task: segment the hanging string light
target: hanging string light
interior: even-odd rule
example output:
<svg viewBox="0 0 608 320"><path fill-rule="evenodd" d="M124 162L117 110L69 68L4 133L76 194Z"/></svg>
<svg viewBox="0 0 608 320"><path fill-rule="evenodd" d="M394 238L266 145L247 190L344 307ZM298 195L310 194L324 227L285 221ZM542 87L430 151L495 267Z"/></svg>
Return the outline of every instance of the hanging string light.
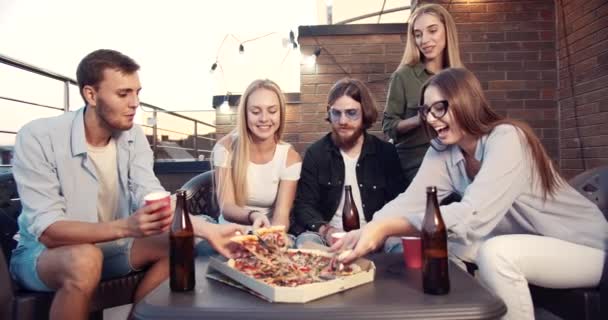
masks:
<svg viewBox="0 0 608 320"><path fill-rule="evenodd" d="M295 35L293 31L291 29L289 35L289 40L292 45L292 46L294 50L297 49L298 45L295 39Z"/></svg>
<svg viewBox="0 0 608 320"><path fill-rule="evenodd" d="M233 34L226 34L218 48L217 54L214 62L211 66L209 71L212 75L219 68L222 74L224 85L226 82L225 76L223 73L223 69L220 60L219 54L226 41L229 37L239 44L238 48L239 52L239 63L242 64L246 63L245 50L244 43L250 42L258 40L279 33L275 32L271 32L266 34L256 37L242 41L238 37ZM287 48L287 44L290 44L293 49L294 50L298 48L294 32L290 30L289 39L283 38L284 43L284 47ZM284 62L287 56L292 49L290 49L289 49L283 61Z"/></svg>

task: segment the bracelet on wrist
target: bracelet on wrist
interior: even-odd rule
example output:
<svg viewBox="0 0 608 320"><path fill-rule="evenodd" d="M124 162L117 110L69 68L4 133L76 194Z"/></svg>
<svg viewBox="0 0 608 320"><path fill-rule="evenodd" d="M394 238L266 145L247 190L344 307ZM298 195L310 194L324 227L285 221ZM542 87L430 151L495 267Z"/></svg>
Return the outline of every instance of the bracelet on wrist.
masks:
<svg viewBox="0 0 608 320"><path fill-rule="evenodd" d="M251 219L252 215L252 214L261 212L257 210L250 210L248 213L248 220L250 224L253 224L252 217Z"/></svg>

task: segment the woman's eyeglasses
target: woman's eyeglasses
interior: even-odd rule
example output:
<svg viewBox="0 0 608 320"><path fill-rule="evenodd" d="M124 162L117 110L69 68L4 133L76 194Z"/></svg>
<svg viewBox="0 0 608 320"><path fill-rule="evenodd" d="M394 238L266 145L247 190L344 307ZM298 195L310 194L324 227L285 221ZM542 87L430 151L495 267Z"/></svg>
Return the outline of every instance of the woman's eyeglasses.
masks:
<svg viewBox="0 0 608 320"><path fill-rule="evenodd" d="M418 107L418 111L422 120L426 121L428 114L431 113L435 119L439 119L443 117L444 117L447 112L449 104L447 100L442 100L434 103L430 106L424 105Z"/></svg>
<svg viewBox="0 0 608 320"><path fill-rule="evenodd" d="M346 117L346 118L352 121L355 121L359 119L361 115L361 113L359 109L346 109L342 111L340 110L334 109L332 106L328 111L329 118L331 122L336 122L340 121L343 113Z"/></svg>

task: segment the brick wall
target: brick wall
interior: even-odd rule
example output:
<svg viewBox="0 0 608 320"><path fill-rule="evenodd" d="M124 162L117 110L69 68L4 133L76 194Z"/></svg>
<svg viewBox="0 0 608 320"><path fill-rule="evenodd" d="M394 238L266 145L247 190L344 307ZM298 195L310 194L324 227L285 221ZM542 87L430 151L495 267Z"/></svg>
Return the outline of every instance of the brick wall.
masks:
<svg viewBox="0 0 608 320"><path fill-rule="evenodd" d="M463 61L479 78L493 107L503 114L527 121L536 130L552 157L558 160L558 116L556 98L557 77L556 70L555 23L554 2L549 0L529 1L503 1L491 0L455 1L419 1L423 3L435 2L446 6L455 19L458 27ZM367 81L376 81L370 85L382 111L386 98L387 78L398 65L404 50L405 36L401 34L390 34L299 37L304 52L310 52L318 45L331 52L339 64L354 77ZM344 76L344 71L336 65L330 55L322 53L315 68L302 65L301 72L302 103L297 111L307 124L294 136L305 145L319 137L324 109L323 101L332 82ZM373 128L378 132L379 123Z"/></svg>
<svg viewBox="0 0 608 320"><path fill-rule="evenodd" d="M378 121L368 132L383 137L381 126L381 115L385 104L388 86L388 79L401 60L405 42L402 33L406 25L398 25L399 34L350 35L303 37L299 39L304 54L310 54L315 48L320 46L322 50L315 65L301 64L301 104L290 109L291 114L289 118L293 123L288 125L289 138L296 143L298 150L304 150L311 143L319 139L331 130L330 125L324 120L326 116L326 102L328 93L332 85L338 80L347 76L364 81L370 89L376 102L379 113Z"/></svg>
<svg viewBox="0 0 608 320"><path fill-rule="evenodd" d="M225 135L233 129L236 123L236 107L231 108L230 112L226 113L222 113L217 107L216 111L216 139L219 140Z"/></svg>
<svg viewBox="0 0 608 320"><path fill-rule="evenodd" d="M559 160L558 116L556 98L557 77L556 66L555 21L554 4L552 0L529 1L508 0L502 1L493 0L455 1L435 1L446 6L457 23L463 61L467 67L475 73L480 80L492 107L504 115L526 121L534 128L553 159Z"/></svg>
<svg viewBox="0 0 608 320"><path fill-rule="evenodd" d="M331 130L329 123L325 121L326 113L326 101L329 90L334 83L348 75L365 81L372 92L380 112L378 121L369 131L379 136L383 136L380 125L386 97L389 77L399 64L403 53L405 40L403 36L406 24L394 24L392 25L371 25L364 27L366 35L338 35L302 36L298 39L303 55L311 55L317 47L321 47L322 51L315 64L311 65L305 63L301 65L301 88L299 100L287 104L286 127L284 140L290 143L303 155L307 147L313 142L319 139ZM236 122L235 107L232 112L225 114L218 113L216 119L218 138L233 129ZM360 30L360 26L318 26L339 33L345 31L350 32ZM300 35L304 29L313 29L313 34L317 27L300 27ZM389 34L381 34L387 30ZM373 30L385 30L377 32Z"/></svg>
<svg viewBox="0 0 608 320"><path fill-rule="evenodd" d="M558 24L559 48L558 47L559 67L559 104L561 132L560 143L561 159L560 163L563 174L570 176L590 168L608 164L608 3L604 0L556 0Z"/></svg>
<svg viewBox="0 0 608 320"><path fill-rule="evenodd" d="M537 0L533 1L513 0L433 0L420 3L435 2L446 6L457 22L463 61L479 77L493 107L503 114L527 121L536 130L552 157L557 161L567 178L585 169L608 163L608 75L608 3L604 0ZM330 130L329 125L324 121L326 96L332 84L347 74L368 82L381 111L384 107L389 76L396 68L402 56L405 41L404 34L405 26L370 25L366 26L327 26L301 27L299 40L303 54L310 54L319 45L324 48L315 66L301 65L301 100L288 106L286 140L294 144L301 153L308 145ZM218 115L218 131L221 134L234 126L234 115ZM380 135L380 120L372 129L372 133ZM566 22L564 31L560 7L564 8Z"/></svg>

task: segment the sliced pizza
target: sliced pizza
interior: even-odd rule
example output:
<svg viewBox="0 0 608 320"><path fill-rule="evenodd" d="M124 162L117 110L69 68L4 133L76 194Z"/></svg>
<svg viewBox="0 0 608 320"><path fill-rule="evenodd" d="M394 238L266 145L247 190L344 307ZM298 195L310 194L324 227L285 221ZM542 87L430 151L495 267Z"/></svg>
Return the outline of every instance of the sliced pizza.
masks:
<svg viewBox="0 0 608 320"><path fill-rule="evenodd" d="M260 238L269 246L271 247L271 250L274 249L285 251L287 249L289 242L286 231L285 226L273 226L265 228L260 228L255 231Z"/></svg>
<svg viewBox="0 0 608 320"><path fill-rule="evenodd" d="M272 256L269 250L262 246L259 241L257 236L253 235L240 235L231 238L231 241L237 243L249 253L258 259L262 262L266 264L273 264L272 260Z"/></svg>
<svg viewBox="0 0 608 320"><path fill-rule="evenodd" d="M286 286L291 287L306 284L326 281L360 272L361 268L355 264L345 266L337 269L332 266L332 261L333 255L327 252L312 250L300 250L290 249L286 253L284 258L289 260L289 263L283 263L279 260L275 258L270 258L271 263L267 263L268 259L261 260L255 255L229 260L228 265L258 280L273 286Z"/></svg>

